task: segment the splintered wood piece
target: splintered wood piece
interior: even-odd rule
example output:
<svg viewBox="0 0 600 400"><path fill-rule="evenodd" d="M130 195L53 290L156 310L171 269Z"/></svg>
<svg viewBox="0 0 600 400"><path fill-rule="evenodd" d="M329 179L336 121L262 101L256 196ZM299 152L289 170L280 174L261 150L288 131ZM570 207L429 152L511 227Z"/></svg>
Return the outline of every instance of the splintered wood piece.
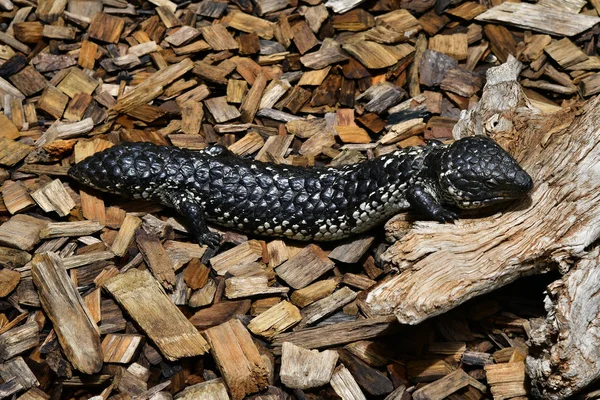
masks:
<svg viewBox="0 0 600 400"><path fill-rule="evenodd" d="M468 98L474 95L482 88L483 84L482 79L476 74L463 68L458 68L447 71L448 72L440 84L440 88L447 91L458 94L460 96Z"/></svg>
<svg viewBox="0 0 600 400"><path fill-rule="evenodd" d="M267 140L264 145L260 150L255 158L256 160L266 162L272 161L274 159L282 159L286 154L293 140L294 136L292 135L278 135L276 136L270 136ZM271 266L271 260L270 263Z"/></svg>
<svg viewBox="0 0 600 400"><path fill-rule="evenodd" d="M149 233L142 229L138 229L135 234L137 246L142 254L147 265L157 279L166 289L171 290L175 283L175 274L173 262L172 262L159 239L154 233Z"/></svg>
<svg viewBox="0 0 600 400"><path fill-rule="evenodd" d="M1 189L3 202L6 209L9 213L14 214L27 209L34 205L35 203L31 197L25 184L21 181L6 181Z"/></svg>
<svg viewBox="0 0 600 400"><path fill-rule="evenodd" d="M18 396L18 400L49 400L50 396L48 395L40 389L36 387L33 387L19 397Z"/></svg>
<svg viewBox="0 0 600 400"><path fill-rule="evenodd" d="M452 9L445 11L449 14L467 21L471 20L477 16L485 12L487 9L486 7L473 1L467 1Z"/></svg>
<svg viewBox="0 0 600 400"><path fill-rule="evenodd" d="M75 39L75 31L73 28L64 26L44 25L43 31L42 33L44 37L52 39L72 40Z"/></svg>
<svg viewBox="0 0 600 400"><path fill-rule="evenodd" d="M128 313L166 358L173 361L183 357L190 357L203 354L208 350L209 346L196 329L173 303L158 283L149 272L133 269L124 274L119 275L107 281L103 286Z"/></svg>
<svg viewBox="0 0 600 400"><path fill-rule="evenodd" d="M331 378L330 383L335 392L343 399L354 400L366 400L366 398L352 375L342 363L335 370Z"/></svg>
<svg viewBox="0 0 600 400"><path fill-rule="evenodd" d="M408 362L407 365L407 375L410 380L416 382L431 382L440 379L454 371L455 369L443 360L437 359L416 359Z"/></svg>
<svg viewBox="0 0 600 400"><path fill-rule="evenodd" d="M36 377L27 365L22 357L16 357L4 363L0 364L0 376L4 382L8 382L9 380L14 379L25 389L29 389L40 385Z"/></svg>
<svg viewBox="0 0 600 400"><path fill-rule="evenodd" d="M311 328L289 333L283 333L277 336L273 342L273 346L280 346L285 342L290 342L298 346L310 349L329 347L366 339L393 334L399 331L401 325L391 316L386 316L346 322L342 322L320 327Z"/></svg>
<svg viewBox="0 0 600 400"><path fill-rule="evenodd" d="M241 122L245 123L249 123L253 121L255 115L258 110L262 96L267 84L267 79L264 73L261 72L254 81L252 86L244 100L240 108L241 117L240 118ZM263 144L265 142L261 140Z"/></svg>
<svg viewBox="0 0 600 400"><path fill-rule="evenodd" d="M437 35L430 38L428 44L428 48L431 50L446 54L458 60L463 60L467 58L468 54L468 45L467 34L459 33L458 34L448 35Z"/></svg>
<svg viewBox="0 0 600 400"><path fill-rule="evenodd" d="M181 109L182 120L181 125L181 131L185 134L192 135L196 135L200 132L202 119L204 118L204 114L202 104L198 101L190 100L182 104Z"/></svg>
<svg viewBox="0 0 600 400"><path fill-rule="evenodd" d="M182 391L175 396L174 399L179 400L192 400L196 399L217 400L229 400L230 398L225 384L223 378L218 378L185 387ZM153 396L157 400L161 398ZM166 396L164 398L166 399L171 398ZM212 4L218 4L217 2ZM206 0L203 2L206 3Z"/></svg>
<svg viewBox="0 0 600 400"><path fill-rule="evenodd" d="M170 33L164 40L174 46L178 47L186 44L190 42L200 36L200 31L190 26L185 25L173 32L175 33Z"/></svg>
<svg viewBox="0 0 600 400"><path fill-rule="evenodd" d="M335 129L341 141L345 143L371 143L371 139L368 133L363 129L357 126L336 126Z"/></svg>
<svg viewBox="0 0 600 400"><path fill-rule="evenodd" d="M241 139L237 141L232 145L228 149L233 153L237 155L243 156L255 153L257 151L263 147L264 143L264 139L256 132L250 132ZM256 106L259 103L257 102L253 104Z"/></svg>
<svg viewBox="0 0 600 400"><path fill-rule="evenodd" d="M95 221L76 221L74 222L51 222L46 224L40 232L40 238L46 239L59 237L72 236L85 236L90 235L102 229L103 225Z"/></svg>
<svg viewBox="0 0 600 400"><path fill-rule="evenodd" d="M37 93L41 91L48 85L48 81L35 68L31 66L27 66L19 72L13 75L9 78L13 85L18 89L26 96L30 96Z"/></svg>
<svg viewBox="0 0 600 400"><path fill-rule="evenodd" d="M0 225L0 244L13 248L29 251L40 241L40 232L47 222L37 218L22 214L19 214L12 217L7 221Z"/></svg>
<svg viewBox="0 0 600 400"><path fill-rule="evenodd" d="M277 275L289 285L295 289L300 289L305 287L312 282L328 271L334 268L335 264L327 256L320 247L310 244L304 248L296 255L275 269Z"/></svg>
<svg viewBox="0 0 600 400"><path fill-rule="evenodd" d="M64 119L72 121L80 121L83 117L86 111L91 103L93 99L91 95L84 93L78 93L73 96L66 109L64 113Z"/></svg>
<svg viewBox="0 0 600 400"><path fill-rule="evenodd" d="M246 81L233 79L228 79L227 86L227 94L226 99L228 103L241 103L245 97L248 90L248 85Z"/></svg>
<svg viewBox="0 0 600 400"><path fill-rule="evenodd" d="M26 157L33 149L33 147L4 137L0 137L0 165L4 165L9 167L13 166Z"/></svg>
<svg viewBox="0 0 600 400"><path fill-rule="evenodd" d="M271 339L280 333L290 328L298 323L302 318L301 314L297 307L287 301L281 301L253 319L248 326L249 330L256 335L261 336L267 339Z"/></svg>
<svg viewBox="0 0 600 400"><path fill-rule="evenodd" d="M75 207L75 203L59 179L56 179L43 187L32 193L31 196L42 209L46 212L56 211L58 215L63 217L68 215L71 210Z"/></svg>
<svg viewBox="0 0 600 400"><path fill-rule="evenodd" d="M99 84L98 80L92 78L82 70L73 67L68 74L61 81L56 87L72 99L77 93L84 93L91 95Z"/></svg>
<svg viewBox="0 0 600 400"><path fill-rule="evenodd" d="M325 4L326 7L330 7L335 13L342 14L347 12L351 10L366 0L328 0Z"/></svg>
<svg viewBox="0 0 600 400"><path fill-rule="evenodd" d="M548 45L543 50L564 69L587 60L589 56L583 52L580 48L567 38L563 38Z"/></svg>
<svg viewBox="0 0 600 400"><path fill-rule="evenodd" d="M306 22L307 21L301 21L292 26L292 31L294 36L293 40L300 54L304 54L309 50L318 44L318 40Z"/></svg>
<svg viewBox="0 0 600 400"><path fill-rule="evenodd" d="M344 287L339 290L326 297L315 302L306 307L302 311L302 322L299 327L302 327L312 324L333 313L347 304L355 300L358 294L347 287Z"/></svg>
<svg viewBox="0 0 600 400"><path fill-rule="evenodd" d="M117 235L114 240L112 245L111 250L115 255L119 256L123 256L126 252L134 237L135 237L136 231L142 224L142 220L141 219L130 214L127 214L122 223Z"/></svg>
<svg viewBox="0 0 600 400"><path fill-rule="evenodd" d="M268 108L274 107L277 102L283 97L291 86L289 82L285 80L274 79L269 84L264 91L259 105L259 109Z"/></svg>
<svg viewBox="0 0 600 400"><path fill-rule="evenodd" d="M298 84L300 86L318 86L322 83L329 73L332 67L327 67L322 69L311 71L304 72Z"/></svg>
<svg viewBox="0 0 600 400"><path fill-rule="evenodd" d="M203 333L211 346L211 353L229 389L232 399L240 400L249 394L265 389L268 385L268 370L251 336L239 320L232 319L222 324L208 329Z"/></svg>
<svg viewBox="0 0 600 400"><path fill-rule="evenodd" d="M381 114L400 102L400 100L407 94L404 90L386 81L384 81L372 86L363 93L357 97L357 100L367 100L368 102L365 106L365 110L378 114Z"/></svg>
<svg viewBox="0 0 600 400"><path fill-rule="evenodd" d="M95 14L94 14L87 32L90 38L96 39L110 43L117 43L123 30L125 25L125 21L124 19L100 12Z"/></svg>
<svg viewBox="0 0 600 400"><path fill-rule="evenodd" d="M492 22L500 22L515 26L524 29L528 29L553 35L574 36L590 28L600 22L600 18L587 15L563 11L535 4L506 2L488 10L482 14L478 15L475 19L479 21Z"/></svg>
<svg viewBox="0 0 600 400"><path fill-rule="evenodd" d="M368 250L373 242L374 238L373 236L366 236L353 239L334 248L329 254L329 258L341 262L351 264L359 262L360 260Z"/></svg>
<svg viewBox="0 0 600 400"><path fill-rule="evenodd" d="M201 28L200 31L204 39L213 49L217 51L230 50L238 50L238 44L234 37L229 33L224 25L220 24L215 24L205 27Z"/></svg>
<svg viewBox="0 0 600 400"><path fill-rule="evenodd" d="M17 286L20 280L20 275L18 272L11 270L7 268L3 268L0 272L0 298L8 296ZM5 254L12 250L14 253L14 250L5 248L0 248L0 261L3 261L7 258ZM2 265L10 265L8 262L5 264Z"/></svg>
<svg viewBox="0 0 600 400"><path fill-rule="evenodd" d="M547 35L533 35L531 37L522 51L519 59L528 62L532 62L538 59L543 54L545 47L549 45L552 40L551 36Z"/></svg>
<svg viewBox="0 0 600 400"><path fill-rule="evenodd" d="M366 11L362 9L356 9L341 15L332 16L331 23L334 28L338 30L355 31L363 31L368 29L374 26L375 22L374 18L371 14Z"/></svg>
<svg viewBox="0 0 600 400"><path fill-rule="evenodd" d="M249 240L231 249L221 253L211 258L210 263L213 270L219 275L223 276L231 269L241 264L253 262L263 257L263 247L260 241L254 240Z"/></svg>
<svg viewBox="0 0 600 400"><path fill-rule="evenodd" d="M236 107L232 106L227 103L226 96L216 97L204 100L204 103L213 117L217 123L221 123L229 121L238 118L241 114Z"/></svg>
<svg viewBox="0 0 600 400"><path fill-rule="evenodd" d="M113 112L120 113L118 112L127 113L134 110L140 106L144 105L159 96L163 93L164 87L180 78L187 72L194 68L194 64L188 57L183 60L160 70L151 75L141 83L137 85L125 95L120 98L117 103L112 109Z"/></svg>
<svg viewBox="0 0 600 400"><path fill-rule="evenodd" d="M502 63L507 61L509 55L516 55L516 42L511 32L505 26L488 24L484 28L484 32L486 36L490 41L490 47L492 51Z"/></svg>
<svg viewBox="0 0 600 400"><path fill-rule="evenodd" d="M275 24L269 21L239 11L235 11L223 18L222 21L225 25L237 30L248 33L255 33L260 37L267 40L273 38L275 26Z"/></svg>
<svg viewBox="0 0 600 400"><path fill-rule="evenodd" d="M10 328L4 331L0 336L0 363L9 360L18 355L23 353L39 344L39 325L33 320L31 320L22 325ZM26 317L28 314L21 314Z"/></svg>
<svg viewBox="0 0 600 400"><path fill-rule="evenodd" d="M171 7L164 6L160 6L156 8L157 14L167 29L179 26L181 25L181 21L176 15L174 11Z"/></svg>
<svg viewBox="0 0 600 400"><path fill-rule="evenodd" d="M468 385L470 381L470 377L461 369L457 369L457 370L419 389L413 393L413 398L416 400L441 400L447 397Z"/></svg>
<svg viewBox="0 0 600 400"><path fill-rule="evenodd" d="M289 4L289 0L261 0L256 2L257 4L258 14L262 16L263 15L276 11L286 8Z"/></svg>
<svg viewBox="0 0 600 400"><path fill-rule="evenodd" d="M111 363L120 363L127 364L133 361L139 350L144 338L142 335L123 334L107 334L102 343L102 350L104 357L104 362Z"/></svg>
<svg viewBox="0 0 600 400"><path fill-rule="evenodd" d="M376 69L389 67L414 52L414 47L407 44L402 44L395 46L389 46L369 41L363 41L344 45L343 48L367 68Z"/></svg>
<svg viewBox="0 0 600 400"><path fill-rule="evenodd" d="M199 311L190 318L190 322L199 329L206 329L220 324L232 318L236 315L244 315L251 309L251 300L240 300L238 301L222 301ZM205 287L206 289L209 285L208 283ZM216 286L213 282L215 289L216 291Z"/></svg>
<svg viewBox="0 0 600 400"><path fill-rule="evenodd" d="M95 64L96 56L98 49L98 45L94 42L87 40L82 41L82 42L78 60L78 65L84 68L89 69L93 69Z"/></svg>
<svg viewBox="0 0 600 400"><path fill-rule="evenodd" d="M302 289L294 291L291 297L292 302L299 307L304 307L330 295L336 288L339 283L339 279L330 279L318 281Z"/></svg>
<svg viewBox="0 0 600 400"><path fill-rule="evenodd" d="M349 371L356 380L358 384L368 395L377 397L388 394L392 391L394 387L391 381L384 374L352 354L347 350L343 349L339 349L338 352L341 362Z"/></svg>
<svg viewBox="0 0 600 400"><path fill-rule="evenodd" d="M44 26L41 22L37 21L33 21L29 22L22 22L13 24L14 34L14 38L21 42L30 44L34 44L39 42L43 37L43 32Z"/></svg>
<svg viewBox="0 0 600 400"><path fill-rule="evenodd" d="M234 299L258 295L273 294L286 294L290 289L286 287L268 287L268 278L265 276L240 276L238 277L233 277L226 280L225 296L230 299Z"/></svg>
<svg viewBox="0 0 600 400"><path fill-rule="evenodd" d="M427 124L423 123L423 118L414 118L416 119L411 119L389 126L388 129L389 132L383 136L378 140L378 143L385 145L396 143L407 138L414 136L423 132Z"/></svg>
<svg viewBox="0 0 600 400"><path fill-rule="evenodd" d="M583 95L587 97L595 94L600 93L600 73L596 73L582 81Z"/></svg>
<svg viewBox="0 0 600 400"><path fill-rule="evenodd" d="M69 101L69 97L60 90L53 86L47 86L44 90L38 102L37 107L56 119L60 119Z"/></svg>
<svg viewBox="0 0 600 400"><path fill-rule="evenodd" d="M32 261L32 277L40 298L41 305L53 324L58 340L65 355L72 365L78 370L87 374L93 374L99 372L102 366L102 353L100 339L97 326L70 278L60 257L54 253L37 254Z"/></svg>
<svg viewBox="0 0 600 400"><path fill-rule="evenodd" d="M286 386L293 389L308 389L323 386L329 383L338 359L338 353L331 350L326 350L322 352L315 350L308 350L288 342L284 342L282 348L280 376L282 383Z"/></svg>
<svg viewBox="0 0 600 400"><path fill-rule="evenodd" d="M524 362L517 362L513 363L509 363L485 365L484 369L486 373L486 378L487 382L491 387L491 392L494 397L507 398L527 395L527 391L525 385L525 367Z"/></svg>
<svg viewBox="0 0 600 400"><path fill-rule="evenodd" d="M15 125L10 118L3 114L0 114L0 139L16 139L20 137L19 129ZM0 146L1 150L4 146Z"/></svg>
<svg viewBox="0 0 600 400"><path fill-rule="evenodd" d="M322 48L318 51L305 54L300 58L300 61L305 67L313 69L321 69L326 67L332 64L339 63L348 59L349 58L348 54L344 51L338 45L332 47Z"/></svg>

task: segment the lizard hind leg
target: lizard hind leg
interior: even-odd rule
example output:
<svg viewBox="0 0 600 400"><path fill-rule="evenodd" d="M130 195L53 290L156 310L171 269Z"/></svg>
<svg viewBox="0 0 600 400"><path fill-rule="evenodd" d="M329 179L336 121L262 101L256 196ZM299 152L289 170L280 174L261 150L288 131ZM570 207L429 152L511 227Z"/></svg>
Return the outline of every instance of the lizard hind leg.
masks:
<svg viewBox="0 0 600 400"><path fill-rule="evenodd" d="M208 229L205 218L203 209L189 192L185 191L180 191L171 195L171 202L178 213L185 217L188 225L191 229L191 233L195 236L199 244L207 245L209 248L216 249L220 246L221 241L221 237L218 233L212 232Z"/></svg>

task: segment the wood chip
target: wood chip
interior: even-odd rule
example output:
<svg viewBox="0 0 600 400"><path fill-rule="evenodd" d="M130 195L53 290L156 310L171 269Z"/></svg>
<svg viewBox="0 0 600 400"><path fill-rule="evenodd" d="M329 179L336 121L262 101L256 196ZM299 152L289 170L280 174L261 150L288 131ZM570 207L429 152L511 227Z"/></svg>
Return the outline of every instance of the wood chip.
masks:
<svg viewBox="0 0 600 400"><path fill-rule="evenodd" d="M292 304L286 301L281 301L253 319L248 326L248 330L257 335L267 339L271 339L280 333L292 327L302 320L302 317L298 308Z"/></svg>
<svg viewBox="0 0 600 400"><path fill-rule="evenodd" d="M99 372L102 366L102 352L98 329L82 299L71 281L59 256L53 253L48 253L40 255L36 255L32 261L32 271L33 281L37 288L41 303L45 312L53 322L53 326L64 354L74 367L83 373L92 374Z"/></svg>
<svg viewBox="0 0 600 400"><path fill-rule="evenodd" d="M233 319L225 323L208 329L203 333L211 346L211 352L234 400L240 400L249 394L257 392L266 388L268 384L268 371L249 333L239 320Z"/></svg>
<svg viewBox="0 0 600 400"><path fill-rule="evenodd" d="M12 217L7 221L0 225L0 244L10 247L28 251L33 249L34 245L38 243L40 239L40 232L47 222L27 215L19 214Z"/></svg>
<svg viewBox="0 0 600 400"><path fill-rule="evenodd" d="M130 315L166 358L173 361L183 357L188 357L203 354L208 350L209 346L196 329L170 300L155 279L147 271L131 270L124 274L119 275L107 281L103 286Z"/></svg>
<svg viewBox="0 0 600 400"><path fill-rule="evenodd" d="M132 362L140 349L140 347L143 342L143 336L139 335L121 334L122 335L109 334L105 336L102 342L102 350L104 362L111 363L119 363L126 364Z"/></svg>
<svg viewBox="0 0 600 400"><path fill-rule="evenodd" d="M295 289L302 289L335 266L333 262L327 258L326 254L316 245L310 244L293 257L291 258L276 269L277 275L288 284Z"/></svg>
<svg viewBox="0 0 600 400"><path fill-rule="evenodd" d="M581 14L576 14L553 9L538 5L525 3L511 3L507 2L494 7L479 15L475 19L479 21L492 22L502 22L525 29L529 29L540 32L556 35L574 36L590 28L600 22L600 18Z"/></svg>
<svg viewBox="0 0 600 400"><path fill-rule="evenodd" d="M282 348L282 353L280 375L282 383L288 387L294 389L308 389L322 386L329 383L339 356L335 351L327 350L320 352L316 350L308 350L288 342L284 342Z"/></svg>
<svg viewBox="0 0 600 400"><path fill-rule="evenodd" d="M72 198L66 190L60 180L56 179L50 183L32 193L31 196L42 209L46 212L55 211L60 216L66 216L75 207L75 203Z"/></svg>

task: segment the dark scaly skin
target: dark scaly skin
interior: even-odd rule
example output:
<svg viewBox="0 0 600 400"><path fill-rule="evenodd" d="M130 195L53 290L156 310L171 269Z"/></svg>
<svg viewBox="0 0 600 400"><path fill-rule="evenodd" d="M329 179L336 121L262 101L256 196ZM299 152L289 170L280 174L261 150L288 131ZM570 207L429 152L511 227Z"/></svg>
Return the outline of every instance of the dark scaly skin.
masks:
<svg viewBox="0 0 600 400"><path fill-rule="evenodd" d="M124 143L98 153L73 166L69 171L69 175L84 184L108 192L136 199L148 199L174 208L188 220L194 234L200 243L218 247L220 236L208 230L206 221L252 234L319 241L340 239L363 232L381 223L400 211L413 208L440 222L450 222L457 218L457 214L445 207L474 208L525 196L532 186L532 181L511 156L490 139L479 136L459 140L448 146L435 142L425 147L408 148L358 164L335 168L308 168L270 164L237 157L221 146L213 146L199 152L147 143Z"/></svg>

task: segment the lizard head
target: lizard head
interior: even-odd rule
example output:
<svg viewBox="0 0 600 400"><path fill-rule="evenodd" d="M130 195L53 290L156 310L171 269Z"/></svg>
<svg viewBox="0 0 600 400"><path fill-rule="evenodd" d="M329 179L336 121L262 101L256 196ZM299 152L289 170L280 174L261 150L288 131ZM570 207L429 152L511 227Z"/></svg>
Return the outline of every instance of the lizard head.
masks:
<svg viewBox="0 0 600 400"><path fill-rule="evenodd" d="M474 136L458 140L443 150L436 169L438 179L445 202L465 209L482 207L500 202L522 198L533 188L533 182L530 176L522 169L514 158L495 142L491 139L483 136Z"/></svg>

